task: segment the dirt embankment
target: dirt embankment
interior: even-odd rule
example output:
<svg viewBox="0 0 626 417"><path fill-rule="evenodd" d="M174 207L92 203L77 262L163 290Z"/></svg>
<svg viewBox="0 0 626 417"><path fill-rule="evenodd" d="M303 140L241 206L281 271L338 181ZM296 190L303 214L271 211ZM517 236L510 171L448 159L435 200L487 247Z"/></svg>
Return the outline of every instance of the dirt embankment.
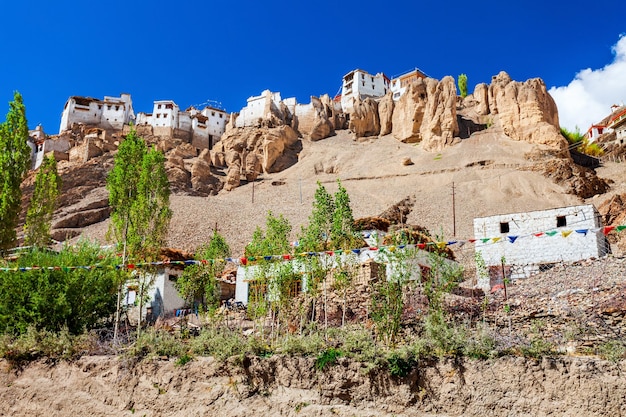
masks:
<svg viewBox="0 0 626 417"><path fill-rule="evenodd" d="M297 416L503 416L621 416L626 415L626 379L623 374L626 361L617 364L586 357L561 357L536 360L505 356L491 361L451 360L429 363L422 362L405 378L390 377L387 371L368 372L366 366L344 359L324 372L316 371L313 358L290 358L277 355L267 359L244 359L242 364L220 364L210 358L197 358L183 366L176 365L175 361L156 359L129 366L116 357L85 357L73 363L34 363L20 371L11 370L6 362L1 362L0 414L10 416L193 416L208 415L231 416L274 415Z"/></svg>

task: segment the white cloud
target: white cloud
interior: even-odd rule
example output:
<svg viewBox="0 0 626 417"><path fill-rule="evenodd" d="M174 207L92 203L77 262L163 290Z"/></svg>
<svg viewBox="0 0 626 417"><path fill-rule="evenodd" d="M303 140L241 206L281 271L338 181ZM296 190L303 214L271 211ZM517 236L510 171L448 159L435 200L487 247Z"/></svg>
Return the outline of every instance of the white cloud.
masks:
<svg viewBox="0 0 626 417"><path fill-rule="evenodd" d="M558 108L560 125L572 131L577 127L584 133L591 125L600 121L609 114L611 105L624 103L626 99L626 35L622 35L612 49L615 56L612 62L600 69L593 70L588 68L577 73L574 79L566 86L549 88L549 93L554 99Z"/></svg>

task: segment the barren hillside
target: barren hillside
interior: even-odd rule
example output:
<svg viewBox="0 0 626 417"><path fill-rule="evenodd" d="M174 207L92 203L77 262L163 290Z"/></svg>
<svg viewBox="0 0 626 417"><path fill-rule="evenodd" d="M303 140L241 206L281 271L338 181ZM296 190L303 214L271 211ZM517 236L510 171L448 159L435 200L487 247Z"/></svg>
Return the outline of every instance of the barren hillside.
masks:
<svg viewBox="0 0 626 417"><path fill-rule="evenodd" d="M511 140L500 133L488 130L476 134L457 145L435 153L423 151L419 144L400 143L389 136L359 141L353 140L347 131L339 131L337 135L318 142L303 141L303 148L295 165L279 173L261 175L254 184L248 183L229 192L223 191L216 196L202 197L183 195L172 195L171 202L174 213L170 236L170 245L182 249L193 250L206 241L215 227L226 236L236 254L241 253L256 226L263 225L268 211L286 216L294 227L293 239L300 226L307 221L317 181L321 182L332 192L336 191L335 181L340 179L349 192L355 217L375 215L409 195L416 196L417 203L408 220L412 223L423 225L433 233L449 237L453 236L452 182L455 190L456 237L470 237L473 233L472 221L474 217L510 212L551 208L580 203L580 198L566 193L563 188L541 174L530 170L533 164L524 156L536 148L529 144ZM84 237L103 239L109 221L105 222L85 228ZM401 161L408 156L414 165L404 166ZM102 194L98 188L93 193Z"/></svg>

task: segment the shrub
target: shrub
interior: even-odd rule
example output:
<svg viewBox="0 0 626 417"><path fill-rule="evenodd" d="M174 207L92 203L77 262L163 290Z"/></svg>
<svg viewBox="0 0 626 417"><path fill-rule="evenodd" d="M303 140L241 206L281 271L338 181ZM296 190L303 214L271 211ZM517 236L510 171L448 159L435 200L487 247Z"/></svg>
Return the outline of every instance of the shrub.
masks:
<svg viewBox="0 0 626 417"><path fill-rule="evenodd" d="M328 348L320 353L317 358L315 362L315 368L320 371L324 370L329 366L336 364L339 357L343 356L343 352L341 350L334 348Z"/></svg>
<svg viewBox="0 0 626 417"><path fill-rule="evenodd" d="M417 364L417 362L411 353L398 351L393 351L387 358L387 363L390 374L395 377L404 377L408 375L411 371Z"/></svg>
<svg viewBox="0 0 626 417"><path fill-rule="evenodd" d="M620 361L621 359L626 358L626 346L624 342L615 340L611 340L602 344L598 347L598 352L601 357L606 360L616 363Z"/></svg>

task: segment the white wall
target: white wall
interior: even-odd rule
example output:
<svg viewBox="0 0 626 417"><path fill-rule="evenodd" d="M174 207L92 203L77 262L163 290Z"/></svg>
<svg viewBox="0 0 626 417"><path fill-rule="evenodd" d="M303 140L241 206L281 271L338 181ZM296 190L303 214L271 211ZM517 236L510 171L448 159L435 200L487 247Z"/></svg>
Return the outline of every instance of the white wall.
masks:
<svg viewBox="0 0 626 417"><path fill-rule="evenodd" d="M61 118L59 133L69 129L73 123L81 123L87 125L93 125L105 129L116 129L121 130L125 124L135 120L135 115L132 106L132 101L129 94L122 94L121 97L117 97L105 96L104 100L85 97L73 96L69 98L65 105Z"/></svg>
<svg viewBox="0 0 626 417"><path fill-rule="evenodd" d="M362 264L371 259L379 263L387 265L386 272L388 280L394 273L394 257L382 250L361 249L356 253L350 251L339 255L330 256L325 254L320 255L320 260L322 265L329 270L338 267L342 264L354 263L355 264ZM235 295L235 301L240 301L247 305L250 284L249 283L255 279L255 274L258 268L256 265L245 266L239 265L237 272ZM432 254L426 251L418 250L416 256L412 258L411 276L410 280L418 280L422 274L418 265L431 266L431 259ZM283 261L294 263L294 270L303 272L303 279L302 288L304 292L307 288L306 281L306 264L297 258L289 261ZM456 265L461 268L459 264L448 259L440 258L446 263L452 265Z"/></svg>
<svg viewBox="0 0 626 417"><path fill-rule="evenodd" d="M185 307L185 300L181 298L174 285L174 281L169 279L170 275L180 276L181 271L167 268L164 269L160 268L157 272L153 285L148 292L150 301L146 305L146 309L148 305L150 305L155 316L171 313L176 310Z"/></svg>
<svg viewBox="0 0 626 417"><path fill-rule="evenodd" d="M548 210L498 215L474 219L475 251L481 253L487 267L501 265L502 257L505 257L505 264L519 267L512 270L514 278L526 277L537 271L539 265L567 261L574 261L606 255L605 238L601 232L595 233L591 231L585 234L576 232L578 230L601 228L600 216L592 205L581 205ZM566 225L557 227L557 217L563 217ZM502 232L501 224L508 224L509 232ZM479 282L480 287L489 288L489 282ZM509 236L518 236L512 243ZM534 236L534 233L544 232L542 236ZM556 232L552 237L545 232ZM493 238L501 238L496 243ZM483 243L481 239L491 239ZM563 233L571 232L565 237Z"/></svg>
<svg viewBox="0 0 626 417"><path fill-rule="evenodd" d="M353 99L359 98L376 97L381 97L385 95L389 89L388 82L382 73L372 75L362 70L357 69L347 74L343 77L341 104L344 112L351 112L353 105ZM352 77L350 78L351 73Z"/></svg>

